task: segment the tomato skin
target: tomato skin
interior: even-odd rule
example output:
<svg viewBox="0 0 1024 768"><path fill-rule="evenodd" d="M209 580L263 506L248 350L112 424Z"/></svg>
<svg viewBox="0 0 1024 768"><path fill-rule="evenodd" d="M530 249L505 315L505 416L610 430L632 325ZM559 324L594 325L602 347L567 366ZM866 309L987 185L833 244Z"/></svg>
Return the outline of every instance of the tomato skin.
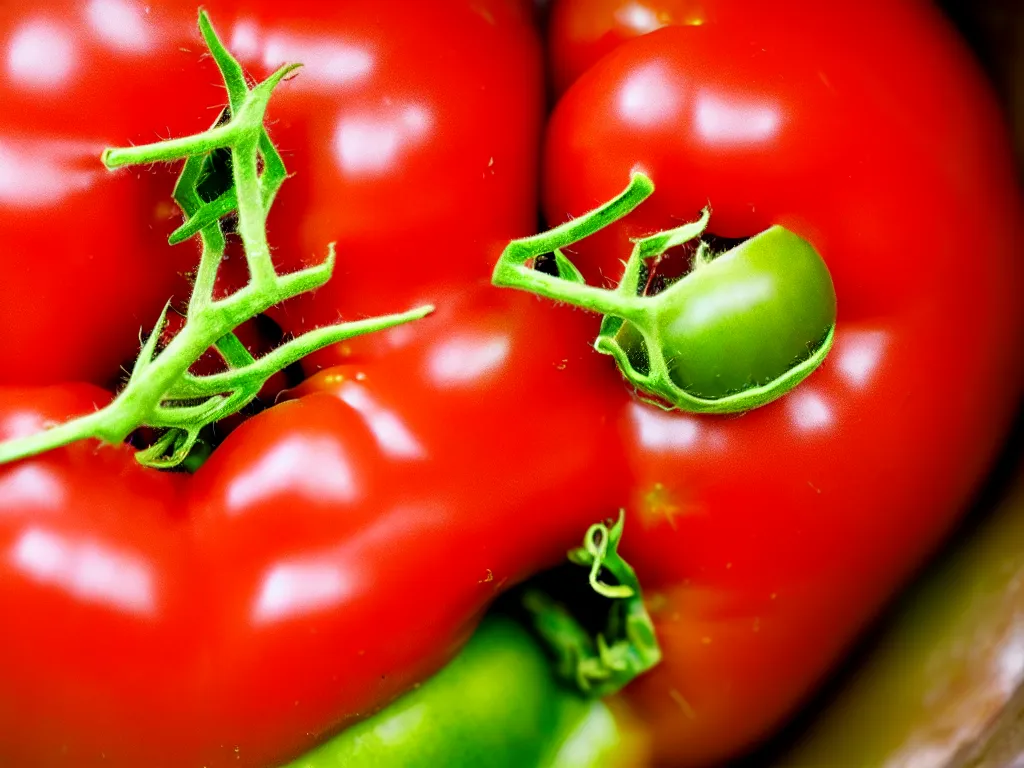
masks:
<svg viewBox="0 0 1024 768"><path fill-rule="evenodd" d="M547 43L550 74L556 97L560 97L578 78L605 55L627 41L668 26L740 25L781 23L809 27L819 23L830 24L836 17L836 8L821 8L822 4L811 0L774 0L770 3L753 3L748 0L556 0L552 6L548 27ZM920 0L886 0L874 7L872 0L857 4L855 13L884 13L895 2L920 5Z"/></svg>
<svg viewBox="0 0 1024 768"><path fill-rule="evenodd" d="M658 190L636 213L579 246L573 260L592 280L618 277L632 238L674 225L710 202L712 233L742 238L779 223L809 240L826 259L835 281L839 311L835 347L820 370L784 399L736 419L666 414L629 401L619 419L633 485L627 513L642 521L623 542L623 554L635 566L654 612L666 661L630 688L631 699L655 729L661 765L710 765L742 750L770 731L807 693L877 609L947 531L966 504L1004 435L1020 394L1022 321L1016 286L1022 285L1020 199L997 109L963 50L932 11L917 3L893 4L884 18L853 18L839 10L814 22L817 35L788 20L666 28L622 45L588 70L566 93L552 117L546 143L545 207L553 224L614 196L635 166L650 174ZM887 50L900 57L883 65L864 50Z"/></svg>
<svg viewBox="0 0 1024 768"><path fill-rule="evenodd" d="M19 619L6 623L0 664L3 692L0 696L0 758L5 764L31 767L61 763L74 764L83 751L101 753L115 744L109 737L111 727L130 725L122 739L157 732L169 738L167 712L192 693L180 673L182 659L194 656L195 595L201 594L202 574L183 555L181 515L175 510L181 497L181 476L146 471L136 464L127 448L78 443L35 460L0 469L0 497L4 501L0 524L0 602ZM43 389L4 389L0 440L91 410L110 398L103 390L81 385L65 385ZM83 709L92 714L68 739L67 721L80 721Z"/></svg>
<svg viewBox="0 0 1024 768"><path fill-rule="evenodd" d="M450 308L387 340L387 357L325 371L307 382L292 401L270 408L237 428L192 478L140 469L126 449L79 444L0 469L0 548L22 555L1 560L0 609L23 617L0 636L0 761L20 766L267 766L280 764L357 717L366 716L443 665L468 637L485 607L503 589L562 559L595 519L614 514L623 493L620 474L602 471L606 461L621 467L611 415L621 394L616 375L578 341L584 315L548 306L529 296L485 289L451 295ZM47 390L4 390L0 395L0 437L92 408L104 392L70 386ZM568 324L577 334L538 334L552 323Z"/></svg>
<svg viewBox="0 0 1024 768"><path fill-rule="evenodd" d="M548 33L549 63L552 83L556 96L561 96L578 77L603 56L624 42L666 26L675 25L700 25L716 19L722 12L734 5L744 5L747 13L756 12L756 5L741 0L636 0L559 0L553 4L549 20Z"/></svg>
<svg viewBox="0 0 1024 768"><path fill-rule="evenodd" d="M413 299L442 302L448 281L485 281L507 240L532 232L536 225L538 166L544 99L541 43L529 7L520 0L448 0L436 3L412 3L405 0L357 0L334 5L326 18L322 1L306 0L292 3L250 2L235 16L233 35L225 36L242 63L255 77L264 77L287 59L306 62L297 77L279 89L269 107L270 132L294 178L288 181L270 216L268 232L281 272L322 262L329 242L336 242L338 257L333 279L314 294L303 295L272 310L271 315L287 332L296 333L339 320L408 309ZM427 285L439 286L440 291L423 293Z"/></svg>
<svg viewBox="0 0 1024 768"><path fill-rule="evenodd" d="M409 397L410 370L429 346L411 346L377 379L369 368L368 393L403 384L393 419L430 411L417 437L427 454L399 483L388 478L396 458L377 446L371 416L324 392L269 410L233 433L192 480L140 470L126 449L78 445L0 470L0 549L28 555L3 561L0 602L24 618L0 642L0 763L22 766L277 766L354 718L365 716L439 667L458 649L496 591L561 558L596 518L615 512L613 478L590 478L615 428L597 393L565 406L566 393L586 388L590 376L571 372L587 347L530 340L549 310L526 296L488 308L495 291L459 301L455 284L485 282L497 249L535 225L542 95L541 51L527 3L517 0L342 3L325 16L323 3L208 3L215 27L255 78L286 61L305 61L301 75L281 85L271 103L269 129L292 174L269 218L270 239L282 271L321 261L330 241L338 241L339 278L316 293L320 301L283 306L276 316L290 333L327 321L407 308L413 301L445 299L489 318L483 331L515 338L484 353L484 368L456 383L424 385L424 401ZM19 247L5 264L25 260L25 281L4 282L0 384L114 380L167 299L186 295L180 275L195 266L195 245L166 248L165 237L180 221L169 200L175 171L107 173L101 169L89 190L77 190L73 173L60 180L81 195L49 201L26 217L21 208L0 199L0 234ZM211 61L200 59L194 5L153 12L154 56L111 52L79 20L103 3L53 2L0 10L0 43L38 16L59 20L72 46L87 52L59 103L17 104L0 119L0 132L36 143L45 168L64 158L47 142L55 124L79 127L90 144L67 163L92 162L103 146L155 140L154 124L177 136L208 128L225 96ZM54 389L0 388L0 420L20 429L90 411L107 393L64 383ZM567 383L549 406L564 435L551 443L526 420L502 439L499 412L523 408L552 376ZM51 294L38 293L41 242L68 256L70 268L43 267ZM339 592L304 566L361 575ZM492 450L529 452L521 474L494 462ZM235 257L221 270L224 286L242 283ZM482 530L506 529L494 549L478 545ZM352 488L340 491L340 461L351 463ZM427 397L451 384L454 394L436 409ZM56 339L68 339L68 353L51 357ZM96 115L79 105L98 92ZM471 439L452 423L485 430ZM550 450L552 466L528 466ZM448 326L434 323L430 334L453 335ZM78 258L87 250L97 264L83 268ZM429 467L445 469L441 485Z"/></svg>
<svg viewBox="0 0 1024 768"><path fill-rule="evenodd" d="M0 384L40 384L82 379L105 384L118 378L120 365L138 353L139 331L150 331L168 298L187 299L188 287L178 274L194 267L197 252L190 246L170 250L165 239L180 221L170 196L175 174L167 168L144 174L133 171L110 173L100 164L100 152L107 146L155 141L158 135L181 135L206 129L215 117L208 107L224 99L212 61L201 61L194 3L174 1L144 12L142 5L53 1L43 4L4 3L0 11L0 44L4 65L0 85L0 236L4 244L4 277L0 284Z"/></svg>
<svg viewBox="0 0 1024 768"><path fill-rule="evenodd" d="M321 262L331 241L339 247L336 275L315 300L305 296L278 309L274 317L290 333L337 321L340 307L348 318L408 309L408 294L441 277L484 280L503 243L534 228L537 205L537 163L543 104L542 50L528 5L520 0L447 0L441 3L369 0L332 5L328 14L321 2L219 1L207 5L215 26L252 76L262 78L283 63L305 62L301 74L277 89L269 110L270 131L292 175L270 216L270 240L282 271ZM196 32L196 4L177 0L154 7L136 0L120 3L51 0L30 5L6 4L0 12L0 50L8 52L6 77L0 78L0 233L5 245L5 279L0 287L0 384L43 384L82 379L110 386L137 353L140 330L148 333L168 298L183 304L190 289L181 276L194 268L198 257L193 243L169 248L165 239L182 220L171 198L176 169L105 171L98 158L103 148L195 133L209 127L224 102L223 85ZM227 283L239 288L247 279L241 259L230 259L224 268Z"/></svg>

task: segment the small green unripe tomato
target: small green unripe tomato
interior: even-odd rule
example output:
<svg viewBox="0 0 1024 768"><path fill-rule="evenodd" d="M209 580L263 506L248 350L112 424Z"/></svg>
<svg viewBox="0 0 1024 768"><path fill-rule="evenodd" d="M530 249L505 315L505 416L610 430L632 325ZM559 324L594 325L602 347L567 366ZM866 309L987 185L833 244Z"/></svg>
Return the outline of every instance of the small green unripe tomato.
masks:
<svg viewBox="0 0 1024 768"><path fill-rule="evenodd" d="M494 271L493 284L523 289L606 315L594 348L615 358L623 375L645 399L664 406L699 413L729 413L749 410L769 403L794 388L823 362L834 340L837 306L835 289L826 264L811 243L781 226L774 226L711 259L703 242L697 249L693 270L659 293L645 296L640 287L645 262L702 235L711 215L706 209L699 220L637 241L618 288L609 291L584 284L582 276L560 250L625 216L654 191L652 181L638 172L624 192L606 204L549 232L509 243ZM528 266L531 259L553 252L559 275L544 274Z"/></svg>
<svg viewBox="0 0 1024 768"><path fill-rule="evenodd" d="M523 627L502 616L487 617L467 646L447 667L372 717L355 724L285 768L481 768L596 768L613 764L626 764L630 743L609 709L600 700L588 699L558 683L543 649Z"/></svg>
<svg viewBox="0 0 1024 768"><path fill-rule="evenodd" d="M836 320L836 296L828 269L815 249L805 240L786 229L776 225L711 260L696 260L693 271L650 300L649 320L640 327L625 320L612 340L607 340L602 346L618 345L624 351L631 373L655 379L659 368L658 355L663 358L665 382L647 382L662 398L667 396L661 390L673 388L708 405L701 410L713 410L713 404L733 397L740 401L782 380L795 387L790 374L823 351ZM669 392L671 401L683 396Z"/></svg>

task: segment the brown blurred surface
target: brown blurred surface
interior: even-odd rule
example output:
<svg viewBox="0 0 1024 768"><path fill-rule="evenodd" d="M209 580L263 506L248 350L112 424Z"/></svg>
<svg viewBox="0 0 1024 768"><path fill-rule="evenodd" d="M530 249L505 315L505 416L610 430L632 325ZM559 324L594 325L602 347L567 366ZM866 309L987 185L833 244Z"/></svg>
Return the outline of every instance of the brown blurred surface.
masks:
<svg viewBox="0 0 1024 768"><path fill-rule="evenodd" d="M1013 130L1019 166L1024 166L1024 0L946 0L940 4L961 31L978 56L1000 96Z"/></svg>
<svg viewBox="0 0 1024 768"><path fill-rule="evenodd" d="M1024 700L1024 464L1019 465L1013 485L993 504L976 527L957 536L957 544L904 599L902 608L886 623L863 662L856 666L843 686L796 740L798 744L778 761L775 768L1020 768L1024 765L1024 735L1021 731Z"/></svg>

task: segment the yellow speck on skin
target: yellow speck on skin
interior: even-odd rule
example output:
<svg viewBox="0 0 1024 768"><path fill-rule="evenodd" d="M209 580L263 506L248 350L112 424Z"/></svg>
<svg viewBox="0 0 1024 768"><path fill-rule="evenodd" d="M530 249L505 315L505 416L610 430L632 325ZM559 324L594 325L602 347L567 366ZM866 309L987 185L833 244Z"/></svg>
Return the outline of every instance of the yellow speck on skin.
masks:
<svg viewBox="0 0 1024 768"><path fill-rule="evenodd" d="M686 699L682 695L679 691L673 688L669 690L669 695L680 707L688 719L692 720L696 720L696 712Z"/></svg>
<svg viewBox="0 0 1024 768"><path fill-rule="evenodd" d="M704 636L701 641L703 645L710 645L712 642L712 638L708 636Z"/></svg>
<svg viewBox="0 0 1024 768"><path fill-rule="evenodd" d="M492 25L496 25L496 21L490 10L477 4L474 4L471 9L480 16L487 22Z"/></svg>
<svg viewBox="0 0 1024 768"><path fill-rule="evenodd" d="M770 598L771 600L775 600L777 597L777 593L773 593L775 592L771 593Z"/></svg>
<svg viewBox="0 0 1024 768"><path fill-rule="evenodd" d="M664 610L669 605L668 600L664 593L660 592L650 592L644 594L644 602L649 613L656 614Z"/></svg>
<svg viewBox="0 0 1024 768"><path fill-rule="evenodd" d="M179 212L178 208L169 200L162 200L156 204L153 213L154 220L161 221L168 219L178 214Z"/></svg>
<svg viewBox="0 0 1024 768"><path fill-rule="evenodd" d="M325 383L329 385L339 384L345 380L345 374L335 373L333 374L329 374L326 376L324 378Z"/></svg>
<svg viewBox="0 0 1024 768"><path fill-rule="evenodd" d="M484 579L477 582L480 583L488 583L493 581L494 579L493 573L491 569L486 569L486 575Z"/></svg>
<svg viewBox="0 0 1024 768"><path fill-rule="evenodd" d="M667 522L672 529L676 529L675 518L683 513L683 509L674 496L661 482L655 482L643 496L641 502L641 517L646 527L653 527L663 521Z"/></svg>

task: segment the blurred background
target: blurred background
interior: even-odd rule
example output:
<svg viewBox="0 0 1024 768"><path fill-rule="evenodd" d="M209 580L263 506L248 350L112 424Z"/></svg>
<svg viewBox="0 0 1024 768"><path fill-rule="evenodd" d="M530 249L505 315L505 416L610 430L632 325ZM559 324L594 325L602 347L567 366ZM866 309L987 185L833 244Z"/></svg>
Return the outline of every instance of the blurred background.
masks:
<svg viewBox="0 0 1024 768"><path fill-rule="evenodd" d="M1024 160L1024 0L945 0L939 4L954 22L972 47L1000 95L1013 128L1019 168Z"/></svg>

